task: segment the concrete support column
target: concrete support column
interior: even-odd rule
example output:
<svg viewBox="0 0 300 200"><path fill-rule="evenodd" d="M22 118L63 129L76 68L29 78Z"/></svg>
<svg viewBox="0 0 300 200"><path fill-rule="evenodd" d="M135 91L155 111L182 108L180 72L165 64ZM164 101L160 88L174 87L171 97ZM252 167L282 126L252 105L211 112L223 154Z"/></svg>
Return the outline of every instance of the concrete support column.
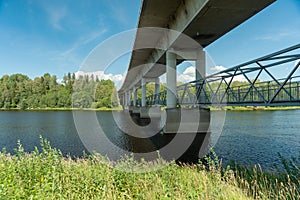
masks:
<svg viewBox="0 0 300 200"><path fill-rule="evenodd" d="M205 77L206 75L206 52L204 50L200 50L197 54L196 65L196 80L199 80ZM202 90L202 92L200 94L198 101L198 103L205 103L205 95ZM204 90L205 89L205 85L203 85ZM198 92L198 87L197 90Z"/></svg>
<svg viewBox="0 0 300 200"><path fill-rule="evenodd" d="M177 91L176 84L177 80L176 67L176 54L173 53L169 51L166 54L166 60L167 58L166 65L167 63L166 74L167 93L166 99L167 107L168 108L176 108L177 104Z"/></svg>
<svg viewBox="0 0 300 200"><path fill-rule="evenodd" d="M155 103L158 104L159 104L159 98L158 94L160 93L160 82L159 78L156 78L155 81L155 92L156 96Z"/></svg>
<svg viewBox="0 0 300 200"><path fill-rule="evenodd" d="M137 105L137 101L136 103L137 99L137 94L138 96L137 92L138 88L136 86L134 89L133 105L136 107Z"/></svg>
<svg viewBox="0 0 300 200"><path fill-rule="evenodd" d="M128 109L128 93L129 92L125 91L124 96L124 108L127 109Z"/></svg>
<svg viewBox="0 0 300 200"><path fill-rule="evenodd" d="M142 86L142 97L141 102L142 100L142 105L140 106L145 107L146 105L146 85L147 83L145 78L143 78L142 81L141 85L142 84L141 88Z"/></svg>
<svg viewBox="0 0 300 200"><path fill-rule="evenodd" d="M124 108L126 105L126 94L124 92L122 95L122 104Z"/></svg>
<svg viewBox="0 0 300 200"><path fill-rule="evenodd" d="M132 94L132 90L129 90L128 93L128 106L131 106Z"/></svg>
<svg viewBox="0 0 300 200"><path fill-rule="evenodd" d="M130 91L127 91L127 106L130 106Z"/></svg>
<svg viewBox="0 0 300 200"><path fill-rule="evenodd" d="M124 99L123 95L124 97L123 93L121 94L119 94L119 102L122 107L124 107Z"/></svg>
<svg viewBox="0 0 300 200"><path fill-rule="evenodd" d="M128 103L128 92L126 90L125 95L125 104L124 104L126 109L127 109Z"/></svg>

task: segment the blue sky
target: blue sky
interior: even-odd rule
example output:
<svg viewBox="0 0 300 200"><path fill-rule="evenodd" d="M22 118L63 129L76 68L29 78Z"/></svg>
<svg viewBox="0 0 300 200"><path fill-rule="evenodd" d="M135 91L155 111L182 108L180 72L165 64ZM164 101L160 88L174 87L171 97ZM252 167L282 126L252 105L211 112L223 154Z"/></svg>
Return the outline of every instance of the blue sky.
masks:
<svg viewBox="0 0 300 200"><path fill-rule="evenodd" d="M90 51L103 41L116 34L126 30L136 28L140 8L141 0L83 0L53 0L49 1L43 0L0 0L0 75L18 73L24 73L31 77L40 76L47 72L55 74L60 78L68 72L76 72ZM206 48L216 65L229 67L272 52L300 43L300 0L279 0L272 5L244 23ZM123 66L118 70L112 70L111 73L116 74L122 73L128 65L128 57L124 56L116 63Z"/></svg>
<svg viewBox="0 0 300 200"><path fill-rule="evenodd" d="M70 0L66 1L54 0L17 0L13 1L7 0L0 0L0 75L16 73L27 73L30 77L39 76L46 72L49 72L61 76L68 72L75 72L88 54L99 43L113 35L125 30L135 28L137 24L140 7L140 0L121 1L117 0L83 0Z"/></svg>
<svg viewBox="0 0 300 200"><path fill-rule="evenodd" d="M249 19L238 27L218 40L207 48L207 50L217 65L232 66L264 55L269 54L296 44L300 42L300 0L279 0L274 3L253 17Z"/></svg>

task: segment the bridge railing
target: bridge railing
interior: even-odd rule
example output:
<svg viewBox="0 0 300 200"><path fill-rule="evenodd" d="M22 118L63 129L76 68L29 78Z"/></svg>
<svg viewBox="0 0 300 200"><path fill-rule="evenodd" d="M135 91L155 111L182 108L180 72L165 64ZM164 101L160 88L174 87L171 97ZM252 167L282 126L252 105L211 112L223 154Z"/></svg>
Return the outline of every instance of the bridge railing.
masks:
<svg viewBox="0 0 300 200"><path fill-rule="evenodd" d="M279 105L300 105L300 76L296 74L300 64L300 44L294 46L274 53L245 63L225 70L208 76L202 79L194 81L178 86L177 91L177 103L181 106L210 105L214 106L223 105L239 105L243 106L252 105L260 105L264 106ZM150 106L155 104L166 105L166 90L160 93L151 95L146 98L146 104ZM287 76L283 78L276 78L275 74L282 71L287 72ZM245 84L241 85L236 85L235 79L238 78L243 78ZM265 81L261 81L260 78L269 79ZM138 105L140 105L140 100L138 100Z"/></svg>
<svg viewBox="0 0 300 200"><path fill-rule="evenodd" d="M225 84L221 84L219 83L214 85L210 83L205 84L206 89L205 90L201 88L204 84L197 81L197 82L185 84L179 87L177 92L179 105L188 105L188 106L201 104L206 105L249 105L269 105L279 103L283 105L286 104L296 104L300 102L300 81L292 81L292 79L299 78L299 76L288 79L288 83L284 84L282 88L279 84L283 84L283 81L277 80L279 82L271 81L260 82L253 85L249 84L237 86L229 87ZM201 98L198 97L202 95L203 97L201 102Z"/></svg>

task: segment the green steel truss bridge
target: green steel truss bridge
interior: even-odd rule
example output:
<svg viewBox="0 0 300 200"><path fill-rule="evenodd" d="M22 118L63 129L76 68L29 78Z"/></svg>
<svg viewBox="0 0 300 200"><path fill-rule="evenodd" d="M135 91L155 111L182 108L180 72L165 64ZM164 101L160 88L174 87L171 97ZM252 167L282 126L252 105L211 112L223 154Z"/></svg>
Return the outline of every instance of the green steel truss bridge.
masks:
<svg viewBox="0 0 300 200"><path fill-rule="evenodd" d="M204 78L181 85L177 87L177 105L180 106L250 106L300 106L300 76L296 74L300 64L300 44L250 61L233 67L220 72L209 75ZM155 94L146 97L146 106L159 105L166 105L167 89L165 91ZM243 84L236 85L235 79L238 77L243 79ZM141 107L141 99L137 99L136 105ZM278 73L283 70L287 74L284 76ZM277 77L281 75L281 79ZM133 101L130 102L133 106ZM261 80L262 77L264 81Z"/></svg>

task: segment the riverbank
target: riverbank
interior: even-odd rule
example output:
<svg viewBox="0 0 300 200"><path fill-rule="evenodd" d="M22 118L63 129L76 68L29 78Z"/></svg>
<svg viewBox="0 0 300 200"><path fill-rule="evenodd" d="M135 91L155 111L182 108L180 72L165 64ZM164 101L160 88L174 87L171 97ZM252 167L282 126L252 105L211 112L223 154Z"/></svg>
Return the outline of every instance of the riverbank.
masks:
<svg viewBox="0 0 300 200"><path fill-rule="evenodd" d="M215 111L221 110L236 111L267 111L286 110L296 110L300 109L300 106L276 106L272 107L266 106L229 106L219 107L215 107L209 106L210 110ZM44 108L26 108L28 109L12 108L7 109L3 108L0 108L0 111L122 111L123 109L120 105L119 107L109 108L105 107L97 108L98 109L90 108L52 108L48 107ZM162 105L162 110L166 109L166 107Z"/></svg>
<svg viewBox="0 0 300 200"><path fill-rule="evenodd" d="M268 106L226 106L222 107L211 107L209 108L213 111L221 110L238 111L268 111L285 110L296 110L300 109L300 106L276 106L272 107Z"/></svg>
<svg viewBox="0 0 300 200"><path fill-rule="evenodd" d="M12 108L8 109L0 108L0 111L119 111L123 110L121 106L119 107L111 108L103 107L95 109L93 108L52 108L48 107L44 108L26 108L28 109Z"/></svg>
<svg viewBox="0 0 300 200"><path fill-rule="evenodd" d="M30 154L26 154L20 143L15 155L9 155L4 152L0 153L0 199L119 199L299 199L300 195L299 186L299 171L294 170L288 173L276 174L261 171L260 168L247 168L234 165L231 167L221 168L218 160L207 159L209 166L209 171L201 163L190 166L186 165L180 166L173 163L167 163L162 160L150 163L143 162L139 164L130 158L124 159L118 163L113 163L101 156L95 155L76 159L64 158L58 150L52 148L46 140L41 139L41 151L35 150ZM139 173L130 173L137 168L140 170L146 170L149 172ZM159 168L159 170L148 171L155 167ZM131 172L119 170L121 169L133 170Z"/></svg>

